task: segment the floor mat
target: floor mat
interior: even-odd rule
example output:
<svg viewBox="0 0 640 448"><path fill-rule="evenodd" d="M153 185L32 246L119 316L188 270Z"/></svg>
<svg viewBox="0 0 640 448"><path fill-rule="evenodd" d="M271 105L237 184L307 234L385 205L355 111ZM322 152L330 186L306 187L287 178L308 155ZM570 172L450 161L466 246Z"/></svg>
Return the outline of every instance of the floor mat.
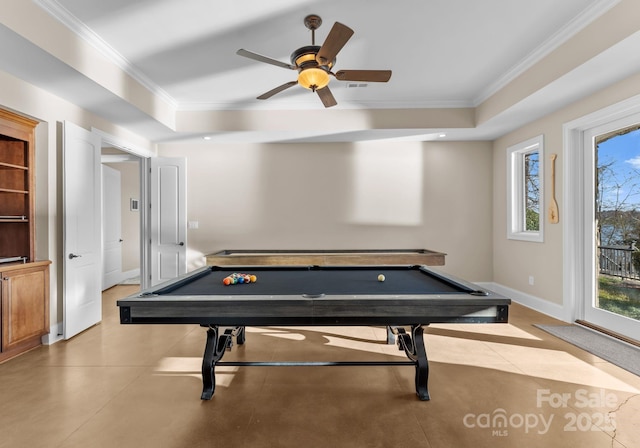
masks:
<svg viewBox="0 0 640 448"><path fill-rule="evenodd" d="M639 376L640 376L640 348L611 337L583 327L578 325L535 325L539 328L555 336Z"/></svg>

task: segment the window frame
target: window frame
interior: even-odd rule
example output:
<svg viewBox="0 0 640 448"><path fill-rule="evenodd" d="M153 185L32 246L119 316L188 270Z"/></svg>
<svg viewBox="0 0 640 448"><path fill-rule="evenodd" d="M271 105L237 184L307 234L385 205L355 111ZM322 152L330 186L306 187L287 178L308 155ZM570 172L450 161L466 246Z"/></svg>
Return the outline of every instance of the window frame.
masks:
<svg viewBox="0 0 640 448"><path fill-rule="evenodd" d="M511 146L507 148L507 239L534 242L544 242L545 205L544 200L544 135L540 135ZM524 169L526 156L534 152L538 153L539 201L539 227L537 231L526 230L526 186Z"/></svg>

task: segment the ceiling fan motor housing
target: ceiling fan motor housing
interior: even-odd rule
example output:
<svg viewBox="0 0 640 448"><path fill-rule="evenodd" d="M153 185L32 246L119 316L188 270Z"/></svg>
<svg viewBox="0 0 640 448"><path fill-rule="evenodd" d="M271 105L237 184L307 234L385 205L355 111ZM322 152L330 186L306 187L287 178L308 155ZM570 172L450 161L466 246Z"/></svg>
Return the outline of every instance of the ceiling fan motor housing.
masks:
<svg viewBox="0 0 640 448"><path fill-rule="evenodd" d="M314 45L300 47L292 53L290 59L292 64L296 66L300 70L302 70L313 67L321 68L328 72L329 72L335 63L336 59L334 59L325 65L321 65L316 61L316 56L321 47Z"/></svg>

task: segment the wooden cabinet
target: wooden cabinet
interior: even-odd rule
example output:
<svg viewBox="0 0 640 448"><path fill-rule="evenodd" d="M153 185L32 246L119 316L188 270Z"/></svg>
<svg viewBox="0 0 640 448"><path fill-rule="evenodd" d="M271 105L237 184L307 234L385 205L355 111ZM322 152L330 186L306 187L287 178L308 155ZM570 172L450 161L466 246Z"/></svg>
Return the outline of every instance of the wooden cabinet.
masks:
<svg viewBox="0 0 640 448"><path fill-rule="evenodd" d="M49 261L35 261L35 162L34 158L35 128L38 122L4 110L0 110L0 314L0 362L41 344L41 337L49 332Z"/></svg>
<svg viewBox="0 0 640 448"><path fill-rule="evenodd" d="M34 182L34 130L37 122L4 110L0 110L0 263L15 260L27 261L34 261L34 199L35 195Z"/></svg>
<svg viewBox="0 0 640 448"><path fill-rule="evenodd" d="M39 262L0 265L0 312L1 316L0 353L0 362L20 353L41 344L41 337L49 332L49 261L37 261Z"/></svg>

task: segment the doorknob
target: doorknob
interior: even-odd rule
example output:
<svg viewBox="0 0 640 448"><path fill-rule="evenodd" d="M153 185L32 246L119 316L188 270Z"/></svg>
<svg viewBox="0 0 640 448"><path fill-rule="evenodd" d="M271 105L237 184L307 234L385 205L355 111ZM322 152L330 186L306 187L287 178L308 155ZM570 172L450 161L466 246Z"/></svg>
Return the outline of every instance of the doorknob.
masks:
<svg viewBox="0 0 640 448"><path fill-rule="evenodd" d="M186 244L184 242L180 242L179 244L180 246L184 246Z"/></svg>
<svg viewBox="0 0 640 448"><path fill-rule="evenodd" d="M119 240L120 243L124 241L123 240L121 237Z"/></svg>
<svg viewBox="0 0 640 448"><path fill-rule="evenodd" d="M80 255L75 255L77 254L70 253L68 258L71 259L77 258L82 256Z"/></svg>

